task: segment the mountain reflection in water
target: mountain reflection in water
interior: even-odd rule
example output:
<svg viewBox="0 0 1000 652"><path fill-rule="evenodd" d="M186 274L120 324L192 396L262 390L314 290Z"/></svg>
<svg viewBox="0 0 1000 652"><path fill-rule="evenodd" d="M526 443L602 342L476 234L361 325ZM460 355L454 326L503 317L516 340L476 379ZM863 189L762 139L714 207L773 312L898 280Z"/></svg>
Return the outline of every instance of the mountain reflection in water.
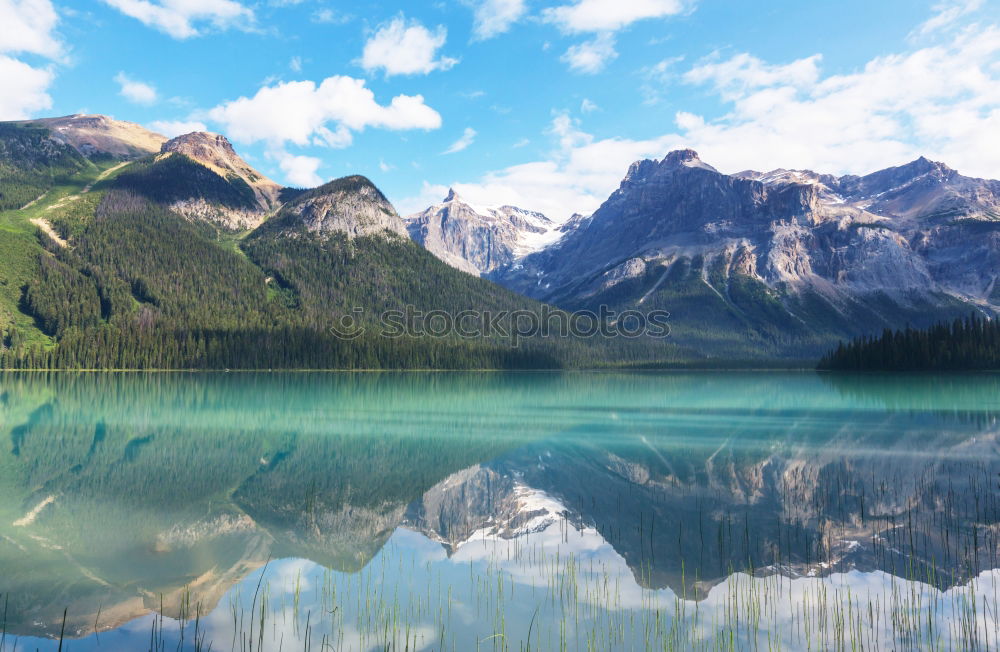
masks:
<svg viewBox="0 0 1000 652"><path fill-rule="evenodd" d="M659 640L710 642L758 596L772 620L735 626L737 635L758 640L780 625L782 647L803 648L837 640L837 623L821 626L803 619L820 599L837 602L824 586L850 587L855 600L878 593L871 621L841 624L840 638L878 647L957 641L994 648L1000 512L1000 376L830 376L805 373L528 374L27 374L0 375L0 598L5 617L3 650L52 647L63 626L75 649L150 649L152 630L176 650L181 636L176 618L199 619L199 635L214 640L213 650L246 643L251 615L266 608L273 624L253 632L254 648L385 649L386 643L420 649L514 649L529 636L541 649L664 647ZM905 640L892 620L909 608L915 621L940 609L942 628ZM891 596L916 588L920 598L911 604ZM968 616L972 595L984 601ZM182 647L199 647L190 633ZM568 598L577 615L567 621Z"/></svg>

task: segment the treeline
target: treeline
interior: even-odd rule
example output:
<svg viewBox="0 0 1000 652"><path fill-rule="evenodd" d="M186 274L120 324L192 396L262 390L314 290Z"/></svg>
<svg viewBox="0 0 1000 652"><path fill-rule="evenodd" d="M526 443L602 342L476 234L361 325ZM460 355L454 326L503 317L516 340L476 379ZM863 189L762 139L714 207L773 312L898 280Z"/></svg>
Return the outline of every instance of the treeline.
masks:
<svg viewBox="0 0 1000 652"><path fill-rule="evenodd" d="M169 369L220 370L315 369L559 369L567 364L559 350L540 343L532 343L515 348L484 340L441 340L425 338L390 339L374 335L345 340L321 331L286 326L263 330L191 331L156 328L132 331L110 326L85 329L74 328L65 332L56 347L17 347L0 350L0 369L104 369L154 370Z"/></svg>
<svg viewBox="0 0 1000 652"><path fill-rule="evenodd" d="M904 371L977 370L1000 370L1000 319L987 320L972 314L968 318L940 324L924 330L910 329L893 331L887 329L880 336L862 337L848 343L841 343L836 350L823 357L817 368L827 370Z"/></svg>

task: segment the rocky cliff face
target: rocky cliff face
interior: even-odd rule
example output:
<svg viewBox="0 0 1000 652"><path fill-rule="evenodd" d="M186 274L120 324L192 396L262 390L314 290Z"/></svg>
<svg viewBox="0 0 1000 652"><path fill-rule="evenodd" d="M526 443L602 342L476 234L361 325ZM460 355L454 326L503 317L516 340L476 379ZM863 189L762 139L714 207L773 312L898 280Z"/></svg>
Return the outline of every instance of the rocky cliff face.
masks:
<svg viewBox="0 0 1000 652"><path fill-rule="evenodd" d="M489 276L500 270L511 266L525 256L557 240L562 235L557 225L542 214L510 206L489 208L474 206L464 200L452 189L443 202L406 218L406 225L411 237L446 263L471 274Z"/></svg>
<svg viewBox="0 0 1000 652"><path fill-rule="evenodd" d="M279 214L275 225L282 228L301 228L320 237L327 237L339 233L351 238L370 235L381 235L389 233L405 238L409 237L404 223L391 204L372 182L362 176L352 176L336 180L312 190L306 192L284 206Z"/></svg>
<svg viewBox="0 0 1000 652"><path fill-rule="evenodd" d="M698 324L728 332L742 331L741 338L765 342L791 337L815 340L802 351L810 351L835 338L949 317L974 309L994 313L1000 310L996 280L1000 273L1000 182L965 177L944 165L923 159L865 176L836 177L807 171L781 170L724 175L700 160L693 150L671 152L663 160L634 162L620 186L588 220L578 220L563 239L494 275L500 282L527 295L570 308L591 307L603 303L626 307L655 304L672 312L678 338L706 351L712 347L697 337Z"/></svg>
<svg viewBox="0 0 1000 652"><path fill-rule="evenodd" d="M50 129L52 138L56 140L70 145L88 157L101 154L123 159L137 158L160 151L160 147L167 139L161 135L133 123L116 120L107 116L75 114L69 116L23 121L42 125Z"/></svg>

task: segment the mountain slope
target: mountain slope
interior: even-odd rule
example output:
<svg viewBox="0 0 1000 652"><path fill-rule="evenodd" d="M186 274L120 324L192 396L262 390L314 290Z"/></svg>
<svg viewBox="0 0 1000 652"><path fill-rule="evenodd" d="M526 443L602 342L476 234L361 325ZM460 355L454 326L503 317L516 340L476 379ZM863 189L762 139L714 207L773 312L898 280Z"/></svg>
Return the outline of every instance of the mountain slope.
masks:
<svg viewBox="0 0 1000 652"><path fill-rule="evenodd" d="M202 132L194 132L172 139L162 145L160 158L166 157L176 154L182 155L204 166L232 184L240 187L247 186L252 190L257 211L263 216L280 206L281 186L254 169L236 153L231 144L224 136ZM187 216L201 216L212 207L197 202L191 203L178 202L173 209ZM234 219L230 218L230 222L247 221L246 217Z"/></svg>
<svg viewBox="0 0 1000 652"><path fill-rule="evenodd" d="M671 152L663 161L644 160L633 164L618 190L588 219L553 246L524 259L518 267L504 271L498 280L521 293L571 309L599 306L661 308L671 311L674 340L716 357L815 356L837 339L911 323L919 326L977 309L992 314L998 310L995 278L1000 274L1000 223L996 219L1000 182L965 178L944 165L923 160L863 177L836 177L805 171L747 172L726 176L700 160L694 151Z"/></svg>
<svg viewBox="0 0 1000 652"><path fill-rule="evenodd" d="M159 151L161 146L167 139L161 135L133 123L116 120L107 116L75 114L69 116L23 121L15 124L28 124L49 129L52 140L69 145L86 157L105 156L125 160L138 158Z"/></svg>

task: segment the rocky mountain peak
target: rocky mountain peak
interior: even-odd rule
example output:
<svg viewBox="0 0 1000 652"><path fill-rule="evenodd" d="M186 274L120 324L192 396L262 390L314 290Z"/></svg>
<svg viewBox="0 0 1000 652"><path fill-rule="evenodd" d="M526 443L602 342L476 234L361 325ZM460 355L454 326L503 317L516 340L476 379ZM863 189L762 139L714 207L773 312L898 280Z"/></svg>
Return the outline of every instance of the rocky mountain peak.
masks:
<svg viewBox="0 0 1000 652"><path fill-rule="evenodd" d="M405 224L383 193L366 177L355 175L335 180L304 193L282 208L279 214L278 224L295 228L302 226L311 233L324 237L339 233L351 238L372 235L384 235L387 231L404 238L409 238Z"/></svg>
<svg viewBox="0 0 1000 652"><path fill-rule="evenodd" d="M229 157L234 157L238 156L230 142L226 137L219 134L204 132L192 132L174 138L164 143L161 147L161 152L179 152L184 153L196 159L222 155Z"/></svg>
<svg viewBox="0 0 1000 652"><path fill-rule="evenodd" d="M682 149L669 152L664 158L662 163L668 165L682 165L693 162L702 162L697 152L692 149Z"/></svg>
<svg viewBox="0 0 1000 652"><path fill-rule="evenodd" d="M714 167L702 161L697 152L691 149L674 150L668 153L661 163L661 166L672 168L691 168L702 169L714 172L719 172Z"/></svg>
<svg viewBox="0 0 1000 652"><path fill-rule="evenodd" d="M452 202L461 201L461 197L458 194L454 188L449 188L447 195L444 199L444 203L448 203Z"/></svg>
<svg viewBox="0 0 1000 652"><path fill-rule="evenodd" d="M634 162L630 167L622 185L643 181L660 174L669 174L675 171L687 169L701 169L718 173L714 167L702 161L696 151L692 149L682 149L669 152L661 161L646 159Z"/></svg>
<svg viewBox="0 0 1000 652"><path fill-rule="evenodd" d="M227 180L232 180L234 176L246 183L254 192L258 206L262 212L269 212L278 206L281 186L257 171L238 155L230 142L225 136L206 132L193 132L176 137L163 143L160 149L161 157L176 154L184 155L211 170Z"/></svg>

